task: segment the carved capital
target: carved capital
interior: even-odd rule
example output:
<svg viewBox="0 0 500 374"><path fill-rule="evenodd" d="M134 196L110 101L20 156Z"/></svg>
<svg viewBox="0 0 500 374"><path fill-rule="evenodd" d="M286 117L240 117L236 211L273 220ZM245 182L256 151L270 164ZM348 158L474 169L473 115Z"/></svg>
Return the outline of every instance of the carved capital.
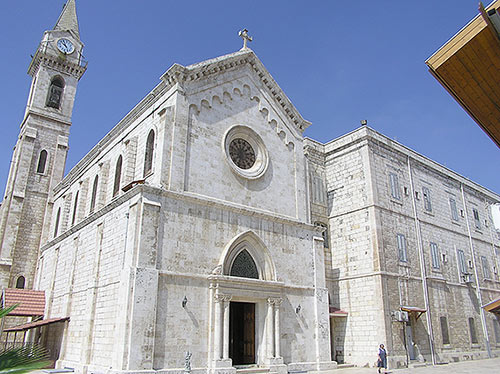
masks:
<svg viewBox="0 0 500 374"><path fill-rule="evenodd" d="M232 299L232 295L218 294L217 293L214 297L215 302L221 303L224 302L228 302Z"/></svg>

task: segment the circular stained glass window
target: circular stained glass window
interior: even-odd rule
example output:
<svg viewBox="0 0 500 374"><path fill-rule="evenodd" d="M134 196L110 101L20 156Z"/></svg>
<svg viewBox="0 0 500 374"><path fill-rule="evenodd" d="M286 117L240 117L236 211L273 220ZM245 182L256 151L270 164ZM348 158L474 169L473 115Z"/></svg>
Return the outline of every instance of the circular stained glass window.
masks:
<svg viewBox="0 0 500 374"><path fill-rule="evenodd" d="M248 179L257 179L264 175L269 162L268 154L265 146L261 138L257 133L247 126L239 125L235 125L227 130L223 138L222 146L227 162L234 173L241 177Z"/></svg>
<svg viewBox="0 0 500 374"><path fill-rule="evenodd" d="M231 158L235 165L242 169L246 170L251 168L255 164L256 158L255 152L251 145L245 140L241 138L236 138L231 141L229 145L229 154Z"/></svg>

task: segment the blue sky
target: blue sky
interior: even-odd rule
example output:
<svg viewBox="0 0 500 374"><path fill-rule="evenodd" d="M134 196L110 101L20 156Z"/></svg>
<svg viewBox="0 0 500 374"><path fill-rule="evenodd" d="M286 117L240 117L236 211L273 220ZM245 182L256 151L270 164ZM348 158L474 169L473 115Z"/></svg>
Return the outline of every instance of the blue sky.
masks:
<svg viewBox="0 0 500 374"><path fill-rule="evenodd" d="M366 119L372 128L496 192L500 192L500 150L435 80L427 70L425 60L477 14L478 0L422 0L417 2L375 1L362 0L354 2L334 1L178 1L156 0L128 1L77 0L81 36L85 45L84 54L89 62L88 70L80 82L73 114L67 172L140 100L159 82L159 77L174 63L187 65L236 51L242 47L237 32L246 26L254 40L250 45L304 118L313 123L305 135L325 143L358 127L361 119ZM0 17L0 81L2 86L0 105L2 135L0 142L0 192L4 189L13 147L16 141L25 107L31 80L26 71L44 31L54 26L64 2L59 0L22 0L3 2Z"/></svg>

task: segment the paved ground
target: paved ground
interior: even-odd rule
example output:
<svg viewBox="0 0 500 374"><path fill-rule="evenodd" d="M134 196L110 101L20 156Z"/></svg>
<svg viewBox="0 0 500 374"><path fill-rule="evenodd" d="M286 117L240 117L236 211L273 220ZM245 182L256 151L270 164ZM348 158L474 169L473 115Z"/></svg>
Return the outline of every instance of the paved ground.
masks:
<svg viewBox="0 0 500 374"><path fill-rule="evenodd" d="M386 372L393 374L463 374L467 373L482 374L500 374L500 358L490 359L469 361L433 366L428 366L406 369L396 369L392 370L390 369ZM336 374L366 374L370 373L374 374L378 372L376 368L342 368L335 371Z"/></svg>
<svg viewBox="0 0 500 374"><path fill-rule="evenodd" d="M467 374L471 373L478 374L500 374L500 358L490 359L469 361L433 366L428 366L406 369L400 369L388 370L387 373L394 374ZM330 372L337 374L377 374L377 368L355 368L341 368ZM46 374L41 371L34 371L29 374Z"/></svg>

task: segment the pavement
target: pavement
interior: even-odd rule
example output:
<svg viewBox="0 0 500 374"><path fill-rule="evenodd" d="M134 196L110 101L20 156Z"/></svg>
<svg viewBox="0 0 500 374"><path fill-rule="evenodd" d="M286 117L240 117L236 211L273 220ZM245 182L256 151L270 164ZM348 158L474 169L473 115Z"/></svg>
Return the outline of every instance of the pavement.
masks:
<svg viewBox="0 0 500 374"><path fill-rule="evenodd" d="M385 373L398 374L460 374L470 373L479 374L500 374L500 358L489 359L468 361L431 366L431 365L412 368L394 369L388 369ZM363 368L353 367L351 368L340 368L331 372L337 374L377 374L377 368Z"/></svg>
<svg viewBox="0 0 500 374"><path fill-rule="evenodd" d="M472 373L477 374L500 374L500 358L489 359L468 361L464 361L455 363L443 364L434 366L430 365L411 368L395 369L388 369L385 373L392 374L468 374ZM330 371L331 374L377 374L377 368L364 368L356 367L342 368L343 367ZM33 371L29 374L47 374L40 370Z"/></svg>

